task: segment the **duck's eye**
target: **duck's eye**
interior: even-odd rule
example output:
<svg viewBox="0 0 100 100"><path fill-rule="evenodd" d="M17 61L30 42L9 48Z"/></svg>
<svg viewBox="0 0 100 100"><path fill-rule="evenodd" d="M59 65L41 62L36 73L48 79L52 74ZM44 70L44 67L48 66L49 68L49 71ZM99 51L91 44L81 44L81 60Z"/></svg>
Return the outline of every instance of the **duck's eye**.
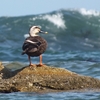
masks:
<svg viewBox="0 0 100 100"><path fill-rule="evenodd" d="M39 29L41 28L38 27L34 27Z"/></svg>
<svg viewBox="0 0 100 100"><path fill-rule="evenodd" d="M36 26L35 28L39 29L41 28Z"/></svg>

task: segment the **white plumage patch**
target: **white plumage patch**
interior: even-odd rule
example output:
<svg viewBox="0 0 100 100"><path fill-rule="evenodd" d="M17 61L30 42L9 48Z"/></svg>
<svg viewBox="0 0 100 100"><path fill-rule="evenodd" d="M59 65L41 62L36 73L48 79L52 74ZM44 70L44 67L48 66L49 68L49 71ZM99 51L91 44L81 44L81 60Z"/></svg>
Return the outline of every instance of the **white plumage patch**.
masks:
<svg viewBox="0 0 100 100"><path fill-rule="evenodd" d="M28 43L36 44L38 42L34 42L30 40L26 40L25 42L30 42Z"/></svg>
<svg viewBox="0 0 100 100"><path fill-rule="evenodd" d="M29 34L25 34L24 37L27 38L29 37Z"/></svg>

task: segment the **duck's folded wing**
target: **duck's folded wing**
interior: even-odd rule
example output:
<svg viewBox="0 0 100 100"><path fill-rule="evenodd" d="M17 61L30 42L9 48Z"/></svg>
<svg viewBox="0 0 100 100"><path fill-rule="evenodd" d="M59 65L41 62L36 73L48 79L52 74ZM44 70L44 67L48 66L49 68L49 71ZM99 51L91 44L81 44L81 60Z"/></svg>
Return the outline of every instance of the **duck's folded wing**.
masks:
<svg viewBox="0 0 100 100"><path fill-rule="evenodd" d="M42 44L39 42L34 42L30 40L26 40L23 45L22 49L23 49L22 55L28 52L32 53L30 52L35 52L39 49L37 48Z"/></svg>
<svg viewBox="0 0 100 100"><path fill-rule="evenodd" d="M37 46L37 47L41 45L41 42L40 41L36 42L34 42L30 40L26 40L25 43L29 43Z"/></svg>

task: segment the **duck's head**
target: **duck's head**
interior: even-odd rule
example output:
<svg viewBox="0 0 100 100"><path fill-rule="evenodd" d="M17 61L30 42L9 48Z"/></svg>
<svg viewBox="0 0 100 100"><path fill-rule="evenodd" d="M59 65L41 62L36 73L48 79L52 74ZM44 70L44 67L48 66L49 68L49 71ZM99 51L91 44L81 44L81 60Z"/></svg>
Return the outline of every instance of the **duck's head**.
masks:
<svg viewBox="0 0 100 100"><path fill-rule="evenodd" d="M30 28L29 35L33 37L36 36L38 36L38 33L43 33L47 34L48 32L41 31L41 28L38 26L33 26Z"/></svg>

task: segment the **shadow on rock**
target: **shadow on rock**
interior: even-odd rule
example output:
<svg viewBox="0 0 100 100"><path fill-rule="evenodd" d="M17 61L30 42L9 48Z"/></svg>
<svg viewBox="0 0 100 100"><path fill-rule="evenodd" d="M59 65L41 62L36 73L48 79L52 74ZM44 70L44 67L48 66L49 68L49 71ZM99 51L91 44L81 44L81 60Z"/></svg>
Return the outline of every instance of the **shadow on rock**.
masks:
<svg viewBox="0 0 100 100"><path fill-rule="evenodd" d="M0 71L1 76L2 74L2 79L7 79L13 77L18 73L23 70L23 69L27 67L26 65L25 67L24 67L20 69L14 70L16 71L11 71L11 70L5 67L3 67Z"/></svg>

